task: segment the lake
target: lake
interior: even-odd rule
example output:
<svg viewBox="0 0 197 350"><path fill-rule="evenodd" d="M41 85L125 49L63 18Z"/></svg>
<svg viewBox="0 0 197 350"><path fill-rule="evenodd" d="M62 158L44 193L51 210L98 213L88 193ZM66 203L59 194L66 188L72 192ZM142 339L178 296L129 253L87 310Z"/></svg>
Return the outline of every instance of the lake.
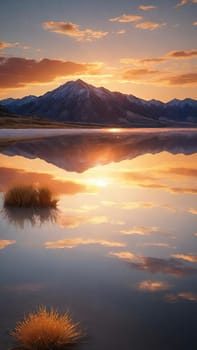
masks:
<svg viewBox="0 0 197 350"><path fill-rule="evenodd" d="M8 350L15 346L9 333L15 326L16 322L40 305L56 308L61 312L69 310L74 320L79 321L87 336L84 342L76 348L80 350L196 350L197 338L196 326L197 320L197 167L197 130L136 129L131 131L126 129L90 130L71 130L53 131L20 131L14 130L1 132L0 143L0 197L1 201L0 240L0 274L1 278L0 295L0 338L1 350ZM3 205L3 194L10 186L21 184L47 185L59 200L57 210L44 210L36 211L21 209L4 210Z"/></svg>

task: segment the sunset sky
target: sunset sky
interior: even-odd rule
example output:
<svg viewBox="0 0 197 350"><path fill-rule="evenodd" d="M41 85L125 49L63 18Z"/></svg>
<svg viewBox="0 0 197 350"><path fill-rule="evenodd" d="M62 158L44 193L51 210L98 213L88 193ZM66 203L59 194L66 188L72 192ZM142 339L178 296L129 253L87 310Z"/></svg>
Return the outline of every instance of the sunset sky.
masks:
<svg viewBox="0 0 197 350"><path fill-rule="evenodd" d="M176 98L197 98L197 54L196 41L197 19L197 0L142 0L108 0L74 0L70 1L66 0L7 0L0 3L0 99L11 97L21 97L31 94L40 95L59 86L67 81L81 79L96 86L104 86L110 89L132 94L145 99L157 99L167 101Z"/></svg>

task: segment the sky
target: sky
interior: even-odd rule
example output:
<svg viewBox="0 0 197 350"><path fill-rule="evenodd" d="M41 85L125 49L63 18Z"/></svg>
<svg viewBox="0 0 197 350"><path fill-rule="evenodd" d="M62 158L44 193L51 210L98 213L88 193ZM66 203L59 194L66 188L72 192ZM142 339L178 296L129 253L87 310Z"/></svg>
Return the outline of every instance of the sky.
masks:
<svg viewBox="0 0 197 350"><path fill-rule="evenodd" d="M149 100L154 99L168 101L174 98L197 98L197 54L196 41L197 19L197 0L120 0L71 0L15 0L0 1L0 99L11 97L21 97L32 94L38 96L63 84L67 81L81 79L95 86L103 86L113 91L119 91Z"/></svg>

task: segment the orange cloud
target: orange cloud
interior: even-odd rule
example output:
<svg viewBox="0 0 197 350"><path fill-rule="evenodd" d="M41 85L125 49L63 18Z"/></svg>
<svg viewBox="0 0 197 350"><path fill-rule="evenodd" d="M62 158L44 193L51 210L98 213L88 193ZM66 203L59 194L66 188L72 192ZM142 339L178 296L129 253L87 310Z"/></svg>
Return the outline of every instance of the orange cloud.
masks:
<svg viewBox="0 0 197 350"><path fill-rule="evenodd" d="M187 86L196 86L197 84L197 73L193 72L189 73L179 74L171 76L161 79L159 80L162 81L162 80L165 82L169 85L180 86L186 85Z"/></svg>
<svg viewBox="0 0 197 350"><path fill-rule="evenodd" d="M43 24L44 29L49 30L56 33L72 37L76 39L78 41L91 41L96 39L100 39L104 37L109 33L107 32L99 31L95 31L91 29L80 30L79 28L80 26L74 23L68 22L48 21Z"/></svg>
<svg viewBox="0 0 197 350"><path fill-rule="evenodd" d="M155 30L162 27L166 26L167 23L161 23L149 21L145 22L143 22L136 24L136 26L135 27L140 29L149 30Z"/></svg>
<svg viewBox="0 0 197 350"><path fill-rule="evenodd" d="M138 285L138 289L142 291L153 292L157 292L169 290L171 286L170 287L169 283L162 281L155 281L153 282L149 280L147 280L140 282Z"/></svg>
<svg viewBox="0 0 197 350"><path fill-rule="evenodd" d="M173 58L178 58L176 59L183 58L197 57L197 50L193 50L195 49L191 50L187 50L171 51L166 54L166 57Z"/></svg>
<svg viewBox="0 0 197 350"><path fill-rule="evenodd" d="M152 65L161 63L166 62L167 59L164 57L154 57L152 58L146 58L142 59L134 58L122 58L120 59L120 63L127 65L142 66L150 66Z"/></svg>
<svg viewBox="0 0 197 350"><path fill-rule="evenodd" d="M78 63L60 60L49 59L45 58L39 61L32 59L21 58L15 57L0 57L0 88L18 88L23 87L31 83L45 83L54 81L56 78L61 77L72 75L83 74L95 74L95 71L99 68L98 64Z"/></svg>
<svg viewBox="0 0 197 350"><path fill-rule="evenodd" d="M185 260L185 261L193 263L197 263L197 255L185 254L173 254L172 257L175 257L177 259Z"/></svg>
<svg viewBox="0 0 197 350"><path fill-rule="evenodd" d="M154 75L159 73L160 72L156 70L142 69L128 69L130 70L126 70L123 74L123 79L129 80L133 80L140 79L145 76Z"/></svg>
<svg viewBox="0 0 197 350"><path fill-rule="evenodd" d="M14 240L0 240L0 249L3 249L9 245L15 244L17 242Z"/></svg>
<svg viewBox="0 0 197 350"><path fill-rule="evenodd" d="M196 26L197 26L197 21L193 22L193 25Z"/></svg>
<svg viewBox="0 0 197 350"><path fill-rule="evenodd" d="M47 242L45 243L45 247L51 249L62 249L67 248L71 249L81 245L87 245L94 244L109 247L123 247L126 245L123 243L96 239L92 239L76 238L72 238L74 239L57 240L59 241Z"/></svg>
<svg viewBox="0 0 197 350"><path fill-rule="evenodd" d="M15 43L8 42L0 41L0 50L7 48L14 47L19 45L19 42L13 42Z"/></svg>
<svg viewBox="0 0 197 350"><path fill-rule="evenodd" d="M138 21L142 19L142 16L136 15L127 14L123 14L123 15L113 18L110 19L111 22L116 22L125 23Z"/></svg>
<svg viewBox="0 0 197 350"><path fill-rule="evenodd" d="M148 11L152 9L155 9L157 7L153 5L140 5L138 8L143 11Z"/></svg>
<svg viewBox="0 0 197 350"><path fill-rule="evenodd" d="M178 3L177 3L176 7L179 7L185 5L189 3L197 3L197 0L182 0Z"/></svg>

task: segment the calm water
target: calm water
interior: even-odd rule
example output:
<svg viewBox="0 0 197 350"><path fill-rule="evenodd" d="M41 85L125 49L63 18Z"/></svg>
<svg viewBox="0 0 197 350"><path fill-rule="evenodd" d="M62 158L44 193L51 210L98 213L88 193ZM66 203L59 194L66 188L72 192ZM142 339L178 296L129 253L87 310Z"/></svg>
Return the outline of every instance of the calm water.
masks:
<svg viewBox="0 0 197 350"><path fill-rule="evenodd" d="M14 344L8 332L24 314L33 310L39 305L52 306L62 312L69 310L75 320L80 321L88 336L86 343L78 347L83 350L196 350L197 342L196 326L197 322L197 184L197 131L164 131L158 130L120 131L116 130L104 131L77 131L77 135L74 131L64 131L65 135L54 136L18 141L14 143L0 140L0 181L1 203L0 238L0 274L1 278L0 297L0 350L9 350ZM3 192L15 183L48 185L59 199L58 212L42 211L38 212L15 210L4 212L3 207Z"/></svg>

